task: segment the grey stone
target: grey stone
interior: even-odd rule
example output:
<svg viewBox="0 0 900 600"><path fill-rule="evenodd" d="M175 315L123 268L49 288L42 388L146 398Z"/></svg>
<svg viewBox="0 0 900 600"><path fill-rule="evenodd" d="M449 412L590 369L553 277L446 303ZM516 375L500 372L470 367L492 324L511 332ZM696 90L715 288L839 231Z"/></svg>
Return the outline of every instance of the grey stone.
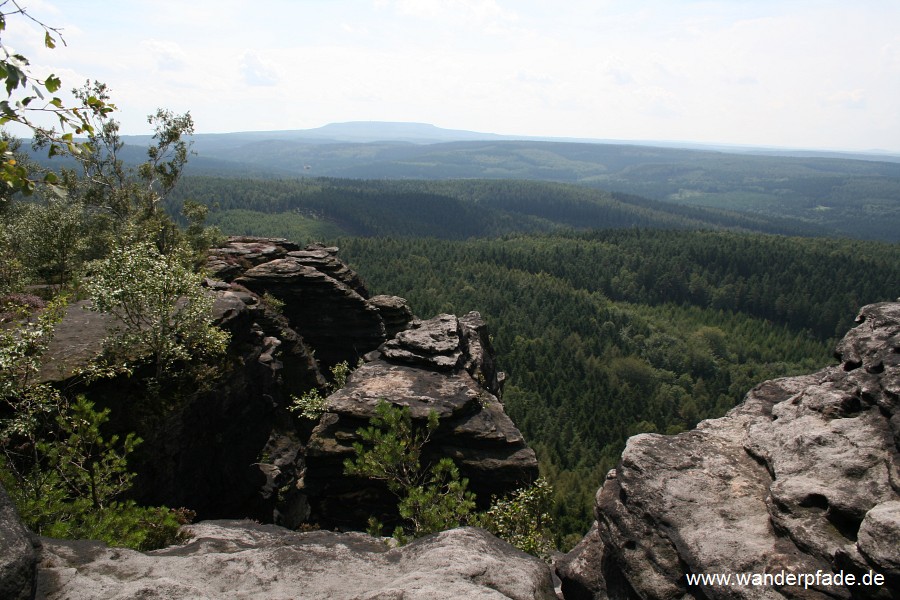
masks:
<svg viewBox="0 0 900 600"><path fill-rule="evenodd" d="M477 403L481 389L466 371L446 374L408 366L391 364L380 360L364 364L355 371L349 384L328 397L326 410L340 415L367 420L375 415L375 408L380 400L388 400L395 405L408 406L414 419L426 420L429 411L436 411L441 418L454 416L468 410L474 410L473 404Z"/></svg>
<svg viewBox="0 0 900 600"><path fill-rule="evenodd" d="M316 352L318 360L328 367L344 360L354 365L360 356L378 347L385 339L385 330L379 311L367 302L364 289L351 287L337 273L330 274L304 262L303 258L288 256L261 263L246 270L235 282L260 295L268 293L284 303L283 312L290 324Z"/></svg>
<svg viewBox="0 0 900 600"><path fill-rule="evenodd" d="M897 548L900 543L900 501L893 500L878 504L867 512L859 531L857 545L860 551L873 563L885 572L896 577L900 575L900 553Z"/></svg>
<svg viewBox="0 0 900 600"><path fill-rule="evenodd" d="M606 600L608 597L606 593L607 586L603 573L603 543L598 538L597 526L595 522L580 543L566 555L557 559L554 565L562 580L562 590L565 600Z"/></svg>
<svg viewBox="0 0 900 600"><path fill-rule="evenodd" d="M34 598L39 542L25 527L20 520L13 505L4 488L0 484L0 598L11 600L25 600Z"/></svg>
<svg viewBox="0 0 900 600"><path fill-rule="evenodd" d="M425 321L418 320L411 323L408 329L400 332L393 338L382 345L380 351L386 360L425 366L441 370L454 370L462 365L464 348L461 344L461 333L459 320L455 315L443 314Z"/></svg>
<svg viewBox="0 0 900 600"><path fill-rule="evenodd" d="M397 296L379 295L369 298L368 303L378 311L384 323L386 338L391 339L400 332L406 329L414 318L412 312L405 299Z"/></svg>
<svg viewBox="0 0 900 600"><path fill-rule="evenodd" d="M482 530L467 527L431 535L394 550L375 538L360 534L342 534L322 531L297 533L276 526L239 522L203 522L188 528L194 537L188 544L148 553L109 547L93 542L69 542L45 539L39 579L41 597L50 600L87 600L140 598L169 600L239 598L246 600L313 599L351 600L376 599L432 600L469 598L529 600L556 600L548 565L519 551Z"/></svg>
<svg viewBox="0 0 900 600"><path fill-rule="evenodd" d="M370 514L396 520L396 498L381 484L344 476L343 461L354 454L352 443L359 440L355 430L368 424L381 401L409 408L412 419L422 424L433 410L438 416L440 424L423 451L423 463L446 457L453 458L483 508L493 495L502 495L532 482L538 475L536 456L505 412L495 393L500 387L486 326L478 313L470 313L461 319L448 314L413 323L409 330L402 332L386 343L352 374L345 387L327 397L326 411L309 439L303 485L312 506L311 519L325 526L358 529L364 528Z"/></svg>

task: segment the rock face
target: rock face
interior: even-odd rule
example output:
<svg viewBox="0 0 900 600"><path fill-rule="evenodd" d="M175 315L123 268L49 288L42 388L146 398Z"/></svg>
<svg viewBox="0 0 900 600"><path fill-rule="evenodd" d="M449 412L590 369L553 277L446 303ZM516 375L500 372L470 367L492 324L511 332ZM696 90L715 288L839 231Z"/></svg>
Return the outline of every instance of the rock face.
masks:
<svg viewBox="0 0 900 600"><path fill-rule="evenodd" d="M167 407L165 415L149 414L134 402L143 395L141 376L101 380L84 389L72 372L102 351L109 327L115 325L109 316L87 310L87 300L70 304L63 320L58 324L41 372L42 380L84 392L103 407L112 407L112 426L123 432L138 431L144 442L134 455L133 467L138 473L132 493L142 503L189 507L204 519L238 515L271 520L274 507L265 489L266 475L259 466L259 457L269 438L293 427L278 410L295 390L305 390L326 383L312 357L312 351L284 318L270 309L259 297L238 285L209 281L210 293L215 295L213 314L216 323L231 334L227 363L213 388L191 395L190 400Z"/></svg>
<svg viewBox="0 0 900 600"><path fill-rule="evenodd" d="M422 462L445 456L452 457L484 505L492 494L503 494L531 482L538 477L536 457L504 411L498 397L503 376L496 371L485 325L478 313L472 312L461 318L444 314L429 320L417 321L366 357L367 361L354 372L344 388L329 396L324 414L309 441L303 485L312 505L312 520L328 527L362 528L373 512L388 523L392 520L391 507L395 502L384 487L342 475L344 459L353 456L352 444L359 439L355 432L373 417L378 401L385 400L395 405L409 407L414 421L423 422L435 410L440 420Z"/></svg>
<svg viewBox="0 0 900 600"><path fill-rule="evenodd" d="M0 598L11 600L26 600L34 597L36 576L36 562L40 545L37 540L22 524L4 488L0 484Z"/></svg>
<svg viewBox="0 0 900 600"><path fill-rule="evenodd" d="M440 407L442 422L431 455L452 456L484 499L536 478L537 462L498 401L502 376L496 369L484 321L475 313L459 318L448 314L429 321L415 321L404 299L393 296L370 296L357 275L336 257L337 248L314 245L303 248L281 239L236 237L210 253L206 286L215 297L214 321L232 335L225 367L212 388L189 394L187 400L166 408L165 415L150 414L134 408L134 398L141 397L141 377L98 381L85 390L93 401L112 408L113 426L120 432L136 431L145 440L134 455L137 478L132 494L143 504L190 507L201 519L246 517L293 527L305 521L364 528L370 510L368 492L358 494L359 482L344 477L342 461L349 451L357 428L365 425L380 397L411 406L419 419L427 416L426 406ZM101 351L111 318L85 309L83 302L72 305L58 328L41 376L71 389L73 371ZM365 354L371 359L353 375L351 385L332 397L329 411L310 441L315 424L288 411L294 395L325 387L328 368L345 359L352 366ZM353 517L335 517L336 506ZM393 499L382 508L389 513Z"/></svg>
<svg viewBox="0 0 900 600"><path fill-rule="evenodd" d="M170 600L205 598L280 599L426 599L431 600L469 598L529 600L556 599L548 566L479 529L463 528L435 534L396 549L364 534L341 534L323 531L299 533L271 525L259 525L248 522L216 521L189 526L193 537L191 543L145 554L125 549L109 548L97 542L45 540L39 573L39 597L49 600L89 600L119 598L156 598Z"/></svg>
<svg viewBox="0 0 900 600"><path fill-rule="evenodd" d="M316 245L303 250L290 250L282 257L259 263L246 270L235 282L260 295L267 293L284 303L284 313L294 329L316 350L318 360L327 367L342 361L356 363L357 357L377 347L386 339L385 327L378 309L367 301L368 294L356 275L336 258L337 248L328 248Z"/></svg>
<svg viewBox="0 0 900 600"><path fill-rule="evenodd" d="M557 565L566 598L625 599L702 598L900 598L900 303L885 303L864 307L856 321L860 324L846 335L835 352L842 364L810 375L766 382L753 389L742 403L723 418L702 422L695 430L674 436L643 434L629 439L621 460L597 494L595 529ZM864 575L882 577L880 585L827 585L823 578L798 585L700 585L687 582L686 574L783 573L853 574L858 584Z"/></svg>

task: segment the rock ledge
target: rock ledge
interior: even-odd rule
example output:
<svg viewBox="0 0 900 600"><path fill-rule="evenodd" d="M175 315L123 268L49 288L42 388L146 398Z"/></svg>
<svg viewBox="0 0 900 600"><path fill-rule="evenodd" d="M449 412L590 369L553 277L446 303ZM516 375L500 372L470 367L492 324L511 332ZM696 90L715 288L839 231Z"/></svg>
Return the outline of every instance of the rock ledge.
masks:
<svg viewBox="0 0 900 600"><path fill-rule="evenodd" d="M272 525L260 525L245 521L207 521L188 527L195 538L188 544L147 553L108 547L97 542L45 540L38 577L38 597L48 600L88 600L122 598L163 599L169 600L239 598L244 600L333 599L378 599L431 600L468 598L534 600L555 600L550 570L544 563L521 552L480 529L462 528L422 538L400 548L391 549L383 542L363 534L344 534L322 531L298 533Z"/></svg>

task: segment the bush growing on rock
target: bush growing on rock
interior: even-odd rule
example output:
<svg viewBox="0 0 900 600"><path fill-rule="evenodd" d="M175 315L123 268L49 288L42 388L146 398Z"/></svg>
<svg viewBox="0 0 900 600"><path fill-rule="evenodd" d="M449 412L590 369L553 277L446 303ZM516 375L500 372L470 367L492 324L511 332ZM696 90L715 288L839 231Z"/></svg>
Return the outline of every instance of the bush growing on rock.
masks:
<svg viewBox="0 0 900 600"><path fill-rule="evenodd" d="M34 531L49 536L100 539L110 544L147 549L169 545L179 539L179 528L188 514L161 507L141 507L132 502L120 502L121 497L129 490L134 475L127 467L128 456L141 441L133 434L105 436L101 431L109 416L109 410L96 411L92 402L81 396L71 403L57 388L36 381L41 358L48 346L66 299L58 298L36 316L28 316L24 308L20 313L21 319L12 328L0 330L0 479L14 502L24 522Z"/></svg>
<svg viewBox="0 0 900 600"><path fill-rule="evenodd" d="M298 396L293 395L291 404L287 407L291 413L299 413L301 417L311 420L317 420L325 411L326 396L318 389L314 388ZM332 381L326 385L326 393L330 394L344 387L351 371L347 361L343 361L331 367Z"/></svg>
<svg viewBox="0 0 900 600"><path fill-rule="evenodd" d="M93 264L85 287L92 301L92 310L112 313L123 325L112 340L120 353L133 358L149 358L155 367L155 378L159 380L171 372L178 362L222 354L229 338L227 333L213 325L211 313L213 300L201 287L202 275L189 268L189 256L182 252L162 254L149 240L117 249L108 257Z"/></svg>
<svg viewBox="0 0 900 600"><path fill-rule="evenodd" d="M444 458L426 468L421 463L421 452L438 426L438 414L434 411L429 412L427 424L421 428L413 424L409 407L393 405L381 399L376 408L376 416L371 419L369 427L356 430L363 442L354 442L355 458L344 460L345 474L361 476L385 482L388 488L398 499L398 511L405 524L397 527L392 535L403 543L410 537L417 537L466 524L473 515L475 507L475 495L467 490L468 480L460 477L459 471L451 459ZM377 521L370 521L370 534L382 528Z"/></svg>
<svg viewBox="0 0 900 600"><path fill-rule="evenodd" d="M547 560L552 552L556 549L554 542L553 520L550 514L553 507L553 488L547 480L541 477L531 486L522 488L505 498L494 499L489 510L478 517L477 524L523 551Z"/></svg>
<svg viewBox="0 0 900 600"><path fill-rule="evenodd" d="M30 528L50 536L99 538L110 544L145 549L171 544L189 513L158 507L142 507L124 499L135 475L128 469L128 456L141 441L133 434L110 435L105 431L109 415L83 396L73 399L62 390L38 381L40 362L67 301L61 296L42 310L25 310L21 292L26 284L40 284L49 297L64 289L78 293L78 277L86 261L95 260L88 290L97 309L113 312L124 326L115 343L137 359L150 357L156 369L156 381L172 373L176 363L193 363L224 350L227 334L211 326L211 301L203 292L193 265L213 232L201 226L206 210L188 203L183 211L189 225L184 234L160 206L182 174L191 145L183 137L194 132L191 117L160 110L147 119L155 133L144 164L127 169L118 154L124 146L106 85L94 81L73 92L78 105L70 109L55 94L63 84L56 75L38 75L25 57L14 53L0 41L0 78L9 96L0 109L0 124L16 122L32 131L35 146L48 149L48 156L67 154L82 168L80 173L63 167L57 172L40 169L17 154L18 142L4 133L0 139L0 319L13 322L0 329L0 477ZM15 2L0 2L0 33L16 18L23 18L42 29L44 46L52 49L61 39L59 31L40 22ZM31 120L34 114L52 114L62 132ZM116 369L101 366L81 374L83 379L116 374ZM191 377L200 372L191 364Z"/></svg>
<svg viewBox="0 0 900 600"><path fill-rule="evenodd" d="M467 489L469 480L462 478L452 459L445 457L428 466L422 465L422 452L438 425L438 414L431 410L426 424L418 426L412 421L410 407L396 406L381 399L376 407L376 414L369 427L356 430L363 441L354 443L356 458L345 460L345 473L383 481L398 500L397 510L404 523L395 529L393 536L403 544L409 539L468 524L481 526L523 551L547 559L555 548L552 517L553 489L545 478L538 479L533 485L518 490L505 498L494 498L490 508L482 514L476 514L475 495ZM369 523L369 533L380 536L383 526L374 516Z"/></svg>

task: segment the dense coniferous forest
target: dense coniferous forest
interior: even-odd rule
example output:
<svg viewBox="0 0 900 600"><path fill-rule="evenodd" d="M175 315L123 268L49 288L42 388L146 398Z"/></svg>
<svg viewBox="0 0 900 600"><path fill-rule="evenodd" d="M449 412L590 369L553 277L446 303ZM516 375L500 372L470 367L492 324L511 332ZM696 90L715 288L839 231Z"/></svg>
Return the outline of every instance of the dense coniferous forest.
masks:
<svg viewBox="0 0 900 600"><path fill-rule="evenodd" d="M530 153L527 145L497 145L496 150L557 166L540 172L552 181L502 179L499 171L484 179L358 179L185 176L161 201L172 218L189 224L181 209L189 199L209 208L207 222L228 234L279 236L302 242L317 240L336 243L373 292L405 296L418 316L479 310L491 326L499 361L509 375L504 400L508 411L537 452L544 472L555 488L558 541L564 548L580 538L590 523L592 498L608 469L614 466L629 435L642 432L673 433L691 428L701 419L722 416L755 384L770 378L811 371L828 364L834 340L848 329L860 305L895 298L900 277L900 252L894 220L894 165L824 159L731 158L717 155L695 163L691 155L650 149L612 150L565 144L543 146L551 155ZM483 153L454 154L474 145L451 147L461 173L486 157ZM605 156L607 175L589 169L573 180L569 171L583 169L599 155ZM233 174L260 174L238 168Z"/></svg>
<svg viewBox="0 0 900 600"><path fill-rule="evenodd" d="M722 229L796 235L829 235L833 230L794 219L706 208L677 205L619 193L611 193L583 186L547 182L498 180L425 181L419 180L388 181L382 180L294 179L274 180L185 177L168 201L169 213L178 215L180 202L187 198L211 206L210 222L230 231L246 234L280 235L288 238L333 236L337 230L351 236L424 236L449 239L496 236L518 232L536 233L572 229L611 228Z"/></svg>
<svg viewBox="0 0 900 600"><path fill-rule="evenodd" d="M605 231L458 241L427 239L349 238L340 240L343 255L364 277L374 292L403 295L419 315L480 310L490 324L501 365L510 374L504 398L507 410L536 449L546 474L557 488L557 520L570 543L588 527L592 497L608 469L614 466L628 436L642 432L675 432L693 427L700 419L720 416L736 404L754 384L775 377L812 371L829 363L835 335L849 328L859 304L895 298L900 274L900 249L895 245L718 232Z"/></svg>
<svg viewBox="0 0 900 600"><path fill-rule="evenodd" d="M673 204L571 184L498 180L433 181L263 180L187 177L169 200L173 212L181 198L192 198L212 207L209 220L230 234L279 235L299 241L319 240L338 243L342 256L361 274L373 293L403 295L420 317L480 310L490 325L501 366L510 374L504 398L507 410L537 451L544 471L555 487L559 542L565 547L580 538L590 523L592 498L608 469L614 466L628 436L642 432L676 432L693 427L700 419L722 416L755 384L774 377L807 372L828 364L835 338L846 332L861 304L895 298L900 277L900 248L894 244L822 237L834 231L796 219Z"/></svg>

